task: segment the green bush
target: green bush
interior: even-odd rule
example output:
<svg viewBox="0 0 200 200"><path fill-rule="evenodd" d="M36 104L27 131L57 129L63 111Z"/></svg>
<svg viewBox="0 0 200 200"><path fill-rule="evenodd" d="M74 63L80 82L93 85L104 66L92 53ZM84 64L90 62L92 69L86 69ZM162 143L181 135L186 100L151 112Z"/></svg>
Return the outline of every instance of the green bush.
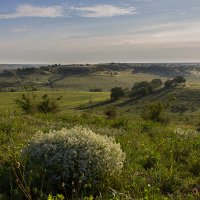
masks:
<svg viewBox="0 0 200 200"><path fill-rule="evenodd" d="M154 79L151 81L151 85L152 84L154 88L158 88L162 86L163 84L161 79Z"/></svg>
<svg viewBox="0 0 200 200"><path fill-rule="evenodd" d="M123 88L119 87L114 87L116 88L112 88L111 91L111 99L116 100L120 98L125 96L125 92Z"/></svg>
<svg viewBox="0 0 200 200"><path fill-rule="evenodd" d="M182 76L176 76L173 80L174 82L179 83L185 83L186 81L186 79Z"/></svg>
<svg viewBox="0 0 200 200"><path fill-rule="evenodd" d="M37 112L46 113L50 113L50 112L54 113L58 111L58 104L56 100L51 98L46 94L42 96L42 100L39 102L37 102L35 93L33 92L28 91L26 94L22 94L22 95L21 99L16 99L16 102L22 110L23 111L27 114L32 114ZM58 98L57 100L59 100Z"/></svg>
<svg viewBox="0 0 200 200"><path fill-rule="evenodd" d="M59 191L59 185L65 184L67 188L66 191L71 191L75 187L80 189L89 185L93 186L96 184L100 185L108 177L119 174L123 166L123 163L125 159L125 155L122 151L119 144L115 143L112 138L105 136L99 135L88 129L80 127L76 127L69 129L63 129L59 131L51 131L46 134L42 132L37 133L27 147L23 149L22 158L28 158L26 168L33 171L41 177L44 172L48 180L45 184L45 188L52 188L56 191Z"/></svg>
<svg viewBox="0 0 200 200"><path fill-rule="evenodd" d="M146 106L142 114L142 117L146 120L150 120L156 122L163 122L163 123L168 121L166 117L164 117L164 110L165 108L162 102L154 102Z"/></svg>
<svg viewBox="0 0 200 200"><path fill-rule="evenodd" d="M22 95L21 99L16 99L16 102L23 111L28 114L29 113L33 113L37 112L37 109L36 96L33 92L29 92L29 90L26 94L22 94Z"/></svg>
<svg viewBox="0 0 200 200"><path fill-rule="evenodd" d="M37 105L38 111L39 112L46 113L50 113L50 112L54 113L58 111L58 105L56 101L56 100L49 98L47 94L46 94L42 96L42 101Z"/></svg>

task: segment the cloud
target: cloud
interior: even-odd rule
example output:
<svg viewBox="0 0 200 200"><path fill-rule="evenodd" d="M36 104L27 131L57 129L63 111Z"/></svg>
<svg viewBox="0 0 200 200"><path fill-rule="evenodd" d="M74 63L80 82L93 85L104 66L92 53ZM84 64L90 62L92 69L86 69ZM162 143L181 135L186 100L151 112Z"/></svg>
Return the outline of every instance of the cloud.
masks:
<svg viewBox="0 0 200 200"><path fill-rule="evenodd" d="M113 45L120 46L128 47L141 46L146 46L146 47L150 46L157 47L155 46L164 47L175 47L180 46L182 47L187 45L189 47L199 47L200 41L199 35L200 33L200 25L199 21L195 21L191 22L187 21L189 22L184 22L180 23L180 22L169 23L152 26L146 26L145 29L139 29L134 32L128 34L124 34L120 36L116 36L116 38L112 37L113 39ZM146 27L148 30L150 31L146 31Z"/></svg>
<svg viewBox="0 0 200 200"><path fill-rule="evenodd" d="M78 11L80 16L85 17L91 17L95 18L102 17L109 17L118 16L129 15L136 14L136 8L134 7L121 7L107 4L103 4L101 5L88 6L78 7L72 7L71 10Z"/></svg>
<svg viewBox="0 0 200 200"><path fill-rule="evenodd" d="M11 19L25 17L48 17L53 18L58 17L62 17L64 13L64 9L60 6L51 6L47 7L41 6L35 6L27 4L25 5L20 5L17 7L15 12L13 13L4 14L0 14L0 19Z"/></svg>

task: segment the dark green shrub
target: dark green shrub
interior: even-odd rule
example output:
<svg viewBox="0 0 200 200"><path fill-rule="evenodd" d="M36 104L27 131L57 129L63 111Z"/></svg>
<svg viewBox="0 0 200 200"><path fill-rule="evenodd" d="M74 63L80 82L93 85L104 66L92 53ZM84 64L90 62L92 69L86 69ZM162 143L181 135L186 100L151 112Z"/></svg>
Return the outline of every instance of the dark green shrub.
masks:
<svg viewBox="0 0 200 200"><path fill-rule="evenodd" d="M154 88L158 88L162 86L163 84L161 79L154 79L151 81L151 85L152 84Z"/></svg>
<svg viewBox="0 0 200 200"><path fill-rule="evenodd" d="M186 81L186 79L182 76L176 76L173 80L174 82L179 83L185 83Z"/></svg>
<svg viewBox="0 0 200 200"><path fill-rule="evenodd" d="M115 87L111 89L111 99L116 100L120 98L125 96L125 92L123 88L119 87Z"/></svg>
<svg viewBox="0 0 200 200"><path fill-rule="evenodd" d="M131 90L132 90L130 94L131 98L132 97L136 96L143 97L152 93L154 88L152 84L146 81L141 81L143 82L136 82L132 88Z"/></svg>
<svg viewBox="0 0 200 200"><path fill-rule="evenodd" d="M170 80L168 80L164 82L164 86L167 88L169 88L173 86L173 82Z"/></svg>
<svg viewBox="0 0 200 200"><path fill-rule="evenodd" d="M16 99L16 102L22 110L23 111L27 114L32 114L37 112L46 113L50 113L50 112L54 113L58 111L58 104L56 100L51 98L46 94L42 96L42 100L39 102L36 101L36 96L33 92L29 92L29 90L26 94L22 94L22 95L21 99ZM57 100L59 100L58 98Z"/></svg>
<svg viewBox="0 0 200 200"><path fill-rule="evenodd" d="M142 117L146 120L150 120L156 122L167 122L167 118L164 118L163 113L164 115L164 106L162 102L154 102L146 106L142 114Z"/></svg>
<svg viewBox="0 0 200 200"><path fill-rule="evenodd" d="M37 105L38 111L39 112L46 113L50 113L50 112L54 113L58 111L58 105L56 101L56 100L49 98L47 94L46 94L42 96L42 101Z"/></svg>

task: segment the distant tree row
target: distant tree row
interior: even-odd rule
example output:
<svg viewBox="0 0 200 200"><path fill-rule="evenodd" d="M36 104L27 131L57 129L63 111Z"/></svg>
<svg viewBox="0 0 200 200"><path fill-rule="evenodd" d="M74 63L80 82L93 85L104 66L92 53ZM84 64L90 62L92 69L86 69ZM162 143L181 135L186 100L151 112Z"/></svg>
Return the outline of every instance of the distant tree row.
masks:
<svg viewBox="0 0 200 200"><path fill-rule="evenodd" d="M111 89L111 98L112 100L116 100L123 97L127 96L132 97L143 97L148 95L151 94L157 90L161 88L170 88L186 82L186 79L182 76L178 76L170 80L168 80L163 83L161 79L154 79L149 82L147 81L143 81L134 83L134 84L130 91L127 92L127 89L123 89L122 87L115 87Z"/></svg>

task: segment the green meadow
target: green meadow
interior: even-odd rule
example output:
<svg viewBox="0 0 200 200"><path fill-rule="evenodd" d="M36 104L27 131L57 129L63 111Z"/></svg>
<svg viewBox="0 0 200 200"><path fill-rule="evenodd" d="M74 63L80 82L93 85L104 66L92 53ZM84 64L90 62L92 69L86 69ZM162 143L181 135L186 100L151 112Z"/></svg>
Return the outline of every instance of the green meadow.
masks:
<svg viewBox="0 0 200 200"><path fill-rule="evenodd" d="M78 106L90 103L97 103L109 99L110 92L99 92L71 91L64 90L56 91L52 91L46 90L48 91L38 91L30 92L28 93L36 95L36 100L40 98L45 94L49 95L49 97L56 99L60 97L59 104L60 110L63 111L72 110L76 108L78 108ZM1 104L0 108L9 108L7 109L16 108L17 106L14 100L21 98L22 94L27 93L25 92L1 92L0 94Z"/></svg>

